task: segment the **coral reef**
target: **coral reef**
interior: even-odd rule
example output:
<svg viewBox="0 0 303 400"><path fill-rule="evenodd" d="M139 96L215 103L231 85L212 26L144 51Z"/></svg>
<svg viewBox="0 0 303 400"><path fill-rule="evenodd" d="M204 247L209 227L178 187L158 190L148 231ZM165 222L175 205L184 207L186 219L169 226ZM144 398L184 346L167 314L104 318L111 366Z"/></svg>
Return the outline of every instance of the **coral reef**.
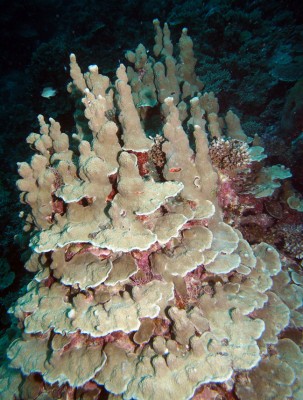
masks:
<svg viewBox="0 0 303 400"><path fill-rule="evenodd" d="M114 86L93 64L83 75L74 54L70 58L71 81L67 88L76 102L75 120L77 131L71 137L62 131L59 122L39 116L40 133L30 133L26 141L35 152L30 162L19 162L21 201L30 207L30 212L24 216L24 235L28 236L32 253L24 267L35 274L25 293L9 310L18 320L20 331L8 348L6 361L0 369L0 398L23 400L37 399L96 400L108 395L110 399L141 400L192 399L202 391L235 394L241 399L268 399L267 392L276 393L283 399L289 396L299 400L303 394L301 342L294 335L303 325L301 312L303 293L301 272L282 264L278 250L264 242L251 246L239 229L227 223L222 197L231 193L238 199L237 172L248 188L246 196L258 204L259 198L270 196L281 185L277 181L291 176L289 170L279 165L268 167L262 165L263 149L244 133L236 115L230 111L223 120L218 114L218 102L213 93L201 93L203 84L196 74L192 40L184 27L180 38L178 57L171 40L169 27L154 20L155 44L152 57L142 44L125 54L130 66L119 65ZM222 152L230 152L229 163L222 162ZM217 137L219 146L212 145L209 153L209 140ZM252 171L246 167L253 162L260 167ZM235 173L223 177L225 171ZM251 173L254 179L248 184ZM222 139L226 133L230 139Z"/></svg>

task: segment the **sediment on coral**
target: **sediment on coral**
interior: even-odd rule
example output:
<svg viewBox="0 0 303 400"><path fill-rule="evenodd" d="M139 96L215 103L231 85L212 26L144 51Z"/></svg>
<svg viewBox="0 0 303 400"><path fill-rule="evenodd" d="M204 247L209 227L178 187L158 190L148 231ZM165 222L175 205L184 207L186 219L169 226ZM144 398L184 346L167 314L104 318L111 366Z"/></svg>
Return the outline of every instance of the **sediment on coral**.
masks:
<svg viewBox="0 0 303 400"><path fill-rule="evenodd" d="M279 337L289 325L297 329L303 326L300 311L303 295L302 280L295 270L290 280L288 272L283 270L279 253L272 245L262 242L252 247L239 231L225 222L219 197L223 170L233 170L263 159L262 152L243 131L237 117L231 112L226 117L226 126L219 113L218 103L213 93L200 93L204 86L196 74L192 40L184 27L179 43L179 56L171 42L169 26L154 20L155 38L154 55L150 56L142 44L126 55L129 66L119 65L115 85L93 65L83 74L73 53L70 58L72 82L68 86L69 93L82 98L82 108L78 107L75 114L76 132L71 136L62 132L58 122L39 116L40 132L31 134L26 140L36 152L29 163L19 163L21 201L30 206L31 211L24 219L24 232L29 235L32 254L25 267L35 274L25 293L9 310L18 320L22 334L11 343L7 352L7 363L1 368L0 390L5 399L98 399L107 394L112 398L144 400L192 399L196 391L207 390L209 383L221 385L221 392L235 391L240 399L267 399L266 390L278 391L276 381L271 382L271 376L282 369L285 373L279 382L284 388L283 395L299 399L303 389L301 349L289 336ZM269 193L275 185L277 177L283 179L288 171L275 165L276 178L266 180L268 170L260 168L258 187L269 182ZM147 135L145 129L150 109L158 113L153 135ZM209 140L215 137L219 141L209 151ZM87 125L83 124L81 113L86 117ZM264 390L257 385L262 382Z"/></svg>

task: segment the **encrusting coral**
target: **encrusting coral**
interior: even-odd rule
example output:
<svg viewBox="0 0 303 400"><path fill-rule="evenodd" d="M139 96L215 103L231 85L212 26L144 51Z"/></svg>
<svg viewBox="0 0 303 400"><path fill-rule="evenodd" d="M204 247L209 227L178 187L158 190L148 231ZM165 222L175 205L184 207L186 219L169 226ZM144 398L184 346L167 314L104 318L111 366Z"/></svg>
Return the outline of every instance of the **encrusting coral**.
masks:
<svg viewBox="0 0 303 400"><path fill-rule="evenodd" d="M175 58L168 25L161 26L156 19L154 57L149 56L143 45L126 55L132 66L119 65L115 86L92 65L84 75L71 54L71 83L67 88L76 99L82 98L82 108L78 105L75 117L78 132L72 136L79 146L71 146L69 136L61 131L59 123L39 116L40 133L31 134L27 140L36 152L30 163L19 163L21 200L32 208L25 221L25 230L30 236L31 256L25 267L36 274L26 292L9 311L18 319L22 334L9 345L7 363L1 367L0 399L100 399L108 392L109 398L146 400L191 399L202 384L228 382L241 399L268 399L266 392L283 385L284 392L278 392L281 399L291 396L298 400L302 397L302 354L297 344L288 338L278 340L277 336L292 321L300 324L298 308L302 305L302 281L287 281L278 253L272 246L263 242L252 248L239 231L224 222L217 196L219 178L216 169L242 168L251 162L249 147L250 140L244 133L236 116L230 112L226 121L230 142L220 138L226 128L218 115L218 104L213 94L200 93L203 85L196 75L192 41L184 28L179 42L180 56ZM150 137L145 132L149 108L156 106L158 111ZM215 154L217 146L230 153L229 164L220 160L221 154ZM209 155L208 135L219 138ZM285 372L278 382L269 381L280 369ZM291 291L297 291L297 302L288 301ZM88 121L86 126L81 117L83 113ZM278 286L283 286L282 297Z"/></svg>

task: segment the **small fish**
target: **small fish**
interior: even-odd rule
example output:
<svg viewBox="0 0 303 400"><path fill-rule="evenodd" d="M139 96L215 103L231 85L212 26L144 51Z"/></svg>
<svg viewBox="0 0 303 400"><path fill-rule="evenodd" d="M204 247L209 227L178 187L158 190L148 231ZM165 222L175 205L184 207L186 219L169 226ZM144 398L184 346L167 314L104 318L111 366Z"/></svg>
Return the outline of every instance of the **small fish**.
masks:
<svg viewBox="0 0 303 400"><path fill-rule="evenodd" d="M56 95L57 91L51 87L45 87L42 92L41 95L42 97L50 99L48 98L50 98Z"/></svg>
<svg viewBox="0 0 303 400"><path fill-rule="evenodd" d="M169 172L180 172L182 168L180 167L176 167L178 168L171 168L170 167Z"/></svg>

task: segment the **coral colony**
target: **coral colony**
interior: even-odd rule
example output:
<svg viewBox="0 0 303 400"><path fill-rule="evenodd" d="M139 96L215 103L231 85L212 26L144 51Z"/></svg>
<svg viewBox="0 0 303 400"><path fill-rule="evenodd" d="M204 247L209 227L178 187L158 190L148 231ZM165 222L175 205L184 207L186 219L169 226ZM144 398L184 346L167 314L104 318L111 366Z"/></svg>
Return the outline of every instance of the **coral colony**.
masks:
<svg viewBox="0 0 303 400"><path fill-rule="evenodd" d="M39 116L40 133L31 133L26 140L35 152L30 163L19 162L21 201L31 207L30 213L24 216L24 232L30 236L31 256L24 267L36 274L26 292L10 310L19 321L20 335L9 345L6 364L1 369L0 398L30 400L72 399L179 400L199 398L248 400L303 398L303 356L295 338L303 324L302 314L303 282L298 270L303 247L298 242L297 269L285 268L276 249L264 242L251 246L241 233L237 220L241 218L241 196L257 206L259 200L271 196L282 180L291 176L290 171L281 165L263 166L264 153L258 139L246 136L236 115L231 111L221 118L217 99L213 93L203 93L203 84L196 75L192 41L184 28L180 37L177 56L170 38L169 27L154 20L155 43L151 57L142 44L125 55L130 66L119 65L114 85L94 64L83 75L73 54L70 58L71 83L67 86L76 103L75 122L77 131L70 137L62 132L57 121ZM290 193L288 203L299 210L302 204L295 194Z"/></svg>

